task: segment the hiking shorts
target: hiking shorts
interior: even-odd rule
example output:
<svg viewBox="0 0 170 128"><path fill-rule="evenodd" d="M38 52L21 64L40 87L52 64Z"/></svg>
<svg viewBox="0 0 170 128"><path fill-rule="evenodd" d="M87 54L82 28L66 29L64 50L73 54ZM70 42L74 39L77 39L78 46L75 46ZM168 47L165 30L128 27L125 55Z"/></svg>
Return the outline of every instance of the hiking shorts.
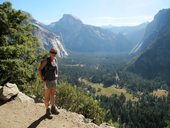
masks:
<svg viewBox="0 0 170 128"><path fill-rule="evenodd" d="M46 81L45 86L45 90L47 88L48 89L52 88L56 88L57 84L57 80L52 80L54 81Z"/></svg>

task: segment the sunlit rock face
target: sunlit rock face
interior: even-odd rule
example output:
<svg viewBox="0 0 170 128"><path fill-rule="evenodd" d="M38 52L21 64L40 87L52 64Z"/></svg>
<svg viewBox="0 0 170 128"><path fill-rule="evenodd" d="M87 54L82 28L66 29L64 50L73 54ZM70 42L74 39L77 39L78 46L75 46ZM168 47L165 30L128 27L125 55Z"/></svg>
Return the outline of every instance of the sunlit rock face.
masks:
<svg viewBox="0 0 170 128"><path fill-rule="evenodd" d="M68 54L63 45L63 40L61 36L62 35L59 35L47 29L45 25L37 21L29 14L28 14L30 22L31 22L34 28L33 34L38 38L38 41L43 48L48 51L53 47L57 49L58 53L59 58L60 57L64 57L68 56Z"/></svg>

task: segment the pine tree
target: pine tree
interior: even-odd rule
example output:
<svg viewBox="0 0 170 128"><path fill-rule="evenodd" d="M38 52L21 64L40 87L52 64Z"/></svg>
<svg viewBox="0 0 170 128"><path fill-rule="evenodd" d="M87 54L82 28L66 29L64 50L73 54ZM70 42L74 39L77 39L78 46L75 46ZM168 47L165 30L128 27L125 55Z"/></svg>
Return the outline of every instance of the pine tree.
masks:
<svg viewBox="0 0 170 128"><path fill-rule="evenodd" d="M1 85L4 81L8 82L8 81L21 85L25 83L34 79L35 79L35 75L34 60L36 60L36 50L38 46L38 44L37 40L32 34L32 27L29 23L28 19L26 14L20 10L16 10L12 8L12 6L10 2L5 2L2 4L0 4L0 83Z"/></svg>

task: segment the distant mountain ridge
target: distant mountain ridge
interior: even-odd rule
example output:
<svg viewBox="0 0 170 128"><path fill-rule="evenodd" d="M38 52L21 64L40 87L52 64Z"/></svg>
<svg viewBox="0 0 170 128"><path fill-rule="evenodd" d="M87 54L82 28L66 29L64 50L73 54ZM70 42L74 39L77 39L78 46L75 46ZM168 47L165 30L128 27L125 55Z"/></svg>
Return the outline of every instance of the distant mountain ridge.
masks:
<svg viewBox="0 0 170 128"><path fill-rule="evenodd" d="M170 9L164 9L160 11L159 11L157 15L155 16L153 21L147 26L144 38L140 48L138 52L142 53L138 58L129 68L129 70L138 74L148 79L158 79L165 80L169 85L170 83L170 78L169 80L170 72L170 67L169 69L170 61L170 16Z"/></svg>
<svg viewBox="0 0 170 128"><path fill-rule="evenodd" d="M111 26L113 25L107 26L102 26L102 28L107 29L108 29L113 32L116 33L125 33L137 31L146 27L149 23L150 22L145 22L147 23L143 23L135 26Z"/></svg>
<svg viewBox="0 0 170 128"><path fill-rule="evenodd" d="M120 33L124 35L130 42L132 42L134 48L130 50L132 51L129 52L132 52L136 45L140 42L141 42L142 38L143 38L146 26L150 23L148 22L144 23L143 23L136 26L118 26L120 27L114 26L110 26L106 27L108 26L103 26L103 28L107 29L115 33Z"/></svg>
<svg viewBox="0 0 170 128"><path fill-rule="evenodd" d="M119 53L123 52L127 53L131 50L133 46L131 42L122 34L115 34L112 32L102 28L84 24L82 21L77 18L73 17L72 15L66 14L60 19L60 20L47 26L50 30L56 33L61 33L63 37L66 49L77 52L114 52Z"/></svg>

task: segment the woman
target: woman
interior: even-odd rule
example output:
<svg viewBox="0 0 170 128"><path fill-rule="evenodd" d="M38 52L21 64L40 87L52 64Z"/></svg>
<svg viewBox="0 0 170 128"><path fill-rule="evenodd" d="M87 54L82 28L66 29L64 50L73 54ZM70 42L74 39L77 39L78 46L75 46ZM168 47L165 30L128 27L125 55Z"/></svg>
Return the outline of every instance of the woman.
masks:
<svg viewBox="0 0 170 128"><path fill-rule="evenodd" d="M51 48L50 51L50 57L49 57L41 63L38 69L38 72L40 76L40 78L45 84L45 97L44 102L46 109L46 114L47 118L52 119L52 114L56 114L55 115L59 114L59 112L56 107L55 104L55 99L56 99L55 97L56 89L58 74L58 64L57 66L56 60L57 50L53 48ZM42 75L42 69L46 70L45 71L44 75ZM50 109L49 105L49 101L50 101L51 107Z"/></svg>

